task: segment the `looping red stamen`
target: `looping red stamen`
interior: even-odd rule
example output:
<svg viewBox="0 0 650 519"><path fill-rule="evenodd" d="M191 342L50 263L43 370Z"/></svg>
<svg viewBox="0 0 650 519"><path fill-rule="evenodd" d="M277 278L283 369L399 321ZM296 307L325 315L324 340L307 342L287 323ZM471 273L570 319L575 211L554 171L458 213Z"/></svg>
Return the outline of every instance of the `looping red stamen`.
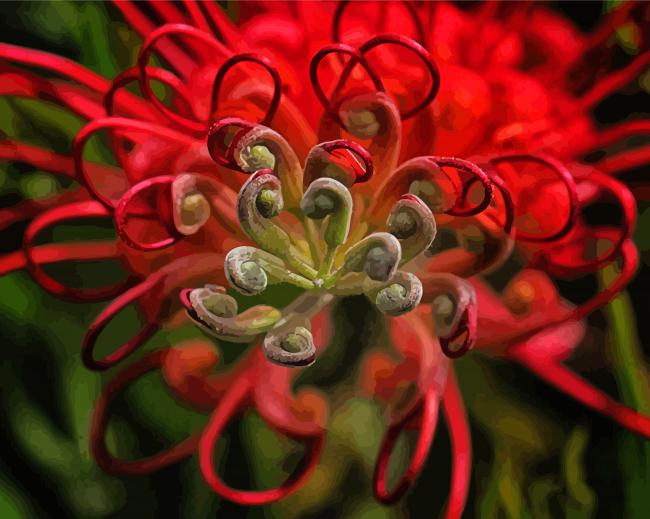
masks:
<svg viewBox="0 0 650 519"><path fill-rule="evenodd" d="M504 232L507 234L511 234L515 216L515 209L511 194L502 178L495 173L489 175L493 185L498 189L502 196L504 202L505 216L505 220L503 226Z"/></svg>
<svg viewBox="0 0 650 519"><path fill-rule="evenodd" d="M109 420L108 409L112 401L132 383L143 376L152 371L161 369L168 351L158 350L150 353L118 374L106 387L95 404L91 425L90 438L90 446L92 455L100 467L110 474L129 475L145 475L160 469L192 455L196 448L199 438L199 433L160 453L140 460L121 460L114 457L110 454L106 445L106 434Z"/></svg>
<svg viewBox="0 0 650 519"><path fill-rule="evenodd" d="M341 126L345 126L338 113L334 108L330 99L325 93L320 83L318 76L318 69L323 59L331 54L344 54L350 56L350 63L352 67L358 63L361 65L368 74L376 90L380 92L385 92L385 88L381 80L374 70L369 64L360 50L346 44L337 43L324 46L312 57L310 64L310 80L315 94L321 104L327 113L337 121ZM340 87L340 82L335 90L335 94Z"/></svg>
<svg viewBox="0 0 650 519"><path fill-rule="evenodd" d="M478 214L482 212L490 205L493 195L493 183L486 173L477 165L471 162L461 159L450 157L433 157L433 159L439 167L451 167L471 175L477 179L482 184L484 191L484 196L481 202L477 206L462 210L459 206L463 203L463 197L458 197L453 207L444 213L454 216L470 216Z"/></svg>
<svg viewBox="0 0 650 519"><path fill-rule="evenodd" d="M440 87L440 74L438 68L430 54L424 47L417 42L411 39L401 35L385 34L373 38L362 45L359 49L362 55L381 45L391 44L403 47L411 51L419 57L425 65L431 77L431 85L427 94L419 104L407 111L401 114L401 119L404 121L416 115L425 108L435 99ZM344 72L341 77L346 79L346 72Z"/></svg>
<svg viewBox="0 0 650 519"><path fill-rule="evenodd" d="M208 34L194 27L182 24L169 24L158 28L147 37L140 50L137 63L140 74L140 85L143 96L148 100L164 115L170 120L182 127L193 132L205 132L207 124L196 120L185 117L171 110L162 103L154 93L147 74L148 63L156 42L163 37L183 35L193 38L210 47L220 55L229 58L232 54L229 50Z"/></svg>
<svg viewBox="0 0 650 519"><path fill-rule="evenodd" d="M234 157L234 153L241 138L257 125L240 118L234 117L227 117L219 120L211 125L208 133L207 142L208 151L213 160L218 164L237 171L242 172ZM234 135L230 134L227 129L237 129Z"/></svg>
<svg viewBox="0 0 650 519"><path fill-rule="evenodd" d="M430 387L426 392L420 405L415 408L413 412L398 423L390 426L382 442L375 467L373 479L373 488L376 498L384 504L391 504L397 502L411 487L419 475L424 465L431 446L437 422L439 402L439 396L434 388ZM408 467L394 488L389 491L387 487L388 471L388 466L399 436L406 426L416 416L419 424L417 444L409 462Z"/></svg>
<svg viewBox="0 0 650 519"><path fill-rule="evenodd" d="M576 185L572 175L566 167L561 163L553 158L537 154L506 154L490 158L488 162L494 167L505 162L533 162L547 167L557 174L558 178L565 185L569 198L569 211L566 221L558 231L545 236L540 236L533 233L527 233L517 229L517 239L522 241L537 242L548 242L558 240L570 232L574 225L577 217L578 198Z"/></svg>
<svg viewBox="0 0 650 519"><path fill-rule="evenodd" d="M172 187L175 177L171 176L159 176L142 181L132 187L123 195L115 211L115 221L117 232L124 242L135 249L142 251L150 251L162 249L171 246L184 236L174 227L172 202ZM146 190L154 190L160 187L156 210L154 217L160 221L170 235L155 242L146 242L132 237L128 231L128 224L130 219L135 216L142 216L138 214L137 200Z"/></svg>
<svg viewBox="0 0 650 519"><path fill-rule="evenodd" d="M439 341L442 352L449 358L454 359L459 358L466 354L473 346L476 338L476 309L475 305L469 305L460 318L458 325L454 333L448 337L439 337ZM463 341L460 347L451 348L451 345L464 335Z"/></svg>
<svg viewBox="0 0 650 519"><path fill-rule="evenodd" d="M25 267L36 282L51 294L74 301L83 302L100 301L112 298L130 286L133 280L129 278L124 281L110 286L91 289L87 288L74 288L66 286L48 274L43 269L44 261L38 258L36 252L38 248L33 244L40 233L47 228L66 221L81 218L109 218L110 214L102 205L94 201L84 201L58 207L44 213L35 218L26 229L23 242L23 246L25 261ZM49 263L68 260L66 256L62 254L59 258L49 258ZM89 249L93 248L93 244L89 243L84 246ZM105 259L116 257L112 255ZM99 256L92 259L101 259Z"/></svg>
<svg viewBox="0 0 650 519"><path fill-rule="evenodd" d="M272 98L266 113L260 124L268 126L276 113L280 102L282 91L282 87L280 75L269 59L263 56L252 53L245 53L232 56L220 67L213 85L212 96L212 107L210 113L214 114L218 107L218 101L220 89L227 72L240 62L248 62L255 63L261 66L268 72L272 79L274 88Z"/></svg>
<svg viewBox="0 0 650 519"><path fill-rule="evenodd" d="M174 92L185 104L188 109L192 106L191 95L187 90L185 86L176 75L162 68L152 67L146 66L145 73L148 78L158 81L174 90ZM138 67L133 67L123 71L113 79L110 89L105 93L102 103L106 111L107 115L112 116L114 111L114 99L117 91L130 83L140 80L140 71Z"/></svg>
<svg viewBox="0 0 650 519"><path fill-rule="evenodd" d="M209 486L219 495L233 502L250 506L268 504L283 498L292 493L302 485L315 468L324 444L324 434L321 430L317 436L292 434L293 439L300 440L305 444L307 451L304 461L284 483L276 488L259 491L234 489L226 484L216 472L214 461L214 454L218 441L224 430L235 414L249 406L254 382L250 378L251 374L242 374L235 381L216 408L207 426L199 443L199 460L202 473Z"/></svg>
<svg viewBox="0 0 650 519"><path fill-rule="evenodd" d="M337 5L336 9L333 15L332 30L332 40L337 43L341 43L341 26L343 14L350 2L349 0L341 0ZM426 41L426 37L424 27L415 7L412 2L405 0L402 3L408 11L416 30L420 43L424 44ZM379 4L383 6L387 6L388 2Z"/></svg>
<svg viewBox="0 0 650 519"><path fill-rule="evenodd" d="M119 362L134 352L148 340L160 327L159 323L148 320L137 333L111 353L99 360L94 359L94 350L99 337L105 328L114 317L127 306L138 301L164 281L164 276L155 273L145 280L122 294L109 304L89 327L83 340L81 354L85 366L91 370L100 371L106 370Z"/></svg>
<svg viewBox="0 0 650 519"><path fill-rule="evenodd" d="M357 157L360 161L356 159L348 160L354 171L354 178L350 185L358 183L363 183L369 180L372 176L374 172L374 168L371 155L365 148L353 141L342 139L331 141L319 145L323 150L333 155L340 150L345 150Z"/></svg>
<svg viewBox="0 0 650 519"><path fill-rule="evenodd" d="M127 177L123 178L120 186L111 186L114 190L114 196L108 196L98 189L90 175L83 159L84 150L88 140L98 132L104 130L121 130L139 132L157 136L184 145L192 145L195 141L186 135L164 127L148 122L118 117L108 117L94 120L82 128L75 137L72 148L72 153L76 176L79 182L83 183L93 197L110 209L115 208L121 196L129 187ZM123 192L118 194L122 188Z"/></svg>

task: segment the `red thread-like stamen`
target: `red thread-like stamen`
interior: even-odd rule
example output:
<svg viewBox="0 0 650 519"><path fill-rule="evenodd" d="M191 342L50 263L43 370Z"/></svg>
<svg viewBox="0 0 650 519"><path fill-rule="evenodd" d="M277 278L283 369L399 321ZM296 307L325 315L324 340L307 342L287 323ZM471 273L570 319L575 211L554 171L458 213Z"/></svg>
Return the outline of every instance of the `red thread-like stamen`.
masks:
<svg viewBox="0 0 650 519"><path fill-rule="evenodd" d="M0 142L0 160L13 161L28 164L38 169L52 173L75 178L74 164L72 158L49 151L30 144L16 141L4 140Z"/></svg>
<svg viewBox="0 0 650 519"><path fill-rule="evenodd" d="M348 0L343 0L338 3L333 16L332 29L332 39L334 42L341 43L341 37L340 30L344 11L351 2ZM408 12L415 27L418 38L420 43L423 44L426 42L426 36L424 27L415 7L412 2L405 0L402 3ZM390 2L382 2L379 4L384 11Z"/></svg>
<svg viewBox="0 0 650 519"><path fill-rule="evenodd" d="M86 367L92 370L101 371L108 369L131 354L146 342L159 328L159 323L147 321L138 332L111 353L99 360L94 360L94 350L96 343L104 329L115 316L130 304L139 302L150 292L156 289L166 278L160 272L150 276L142 282L123 293L106 307L89 327L82 344L82 359Z"/></svg>
<svg viewBox="0 0 650 519"><path fill-rule="evenodd" d="M382 45L393 45L400 46L409 50L415 54L425 65L429 73L431 80L431 85L426 95L418 104L405 112L401 113L401 119L406 120L414 116L424 109L435 99L440 87L440 74L436 64L427 50L421 45L415 41L402 35L390 34L384 34L370 39L359 47L360 56L364 56L370 51ZM351 59L346 66L341 74L337 85L334 91L334 98L347 80L356 63L355 59ZM370 70L369 66L365 70Z"/></svg>
<svg viewBox="0 0 650 519"><path fill-rule="evenodd" d="M555 232L545 236L541 236L517 229L517 239L522 241L537 242L546 242L558 240L570 232L574 225L577 217L578 196L577 195L576 185L572 175L564 165L555 159L541 155L531 154L507 154L493 157L489 159L489 163L493 166L503 163L512 162L533 162L547 167L553 171L564 185L567 191L569 204L568 213L566 221L560 229Z"/></svg>
<svg viewBox="0 0 650 519"><path fill-rule="evenodd" d="M203 31L209 34L213 32L205 17L200 7L198 2L194 0L183 0L183 4L186 8L190 16L194 26Z"/></svg>
<svg viewBox="0 0 650 519"><path fill-rule="evenodd" d="M150 353L118 374L106 387L95 404L92 418L90 434L90 446L92 455L100 467L110 474L129 475L145 475L160 469L192 455L201 435L197 434L158 454L140 460L123 460L113 457L106 446L106 433L109 421L108 409L112 401L132 383L143 376L152 371L160 369L168 352L164 350L158 350Z"/></svg>
<svg viewBox="0 0 650 519"><path fill-rule="evenodd" d="M71 60L49 53L32 49L28 49L4 43L0 43L0 58L29 66L38 67L63 76L99 93L105 93L110 87L109 81L88 69Z"/></svg>
<svg viewBox="0 0 650 519"><path fill-rule="evenodd" d="M25 261L25 267L37 283L49 292L59 297L81 302L100 301L109 299L122 292L132 283L131 279L110 286L95 288L74 288L65 285L48 274L43 269L44 262L36 259L34 241L45 229L69 220L80 218L91 218L110 217L110 213L100 204L94 201L84 201L57 207L42 214L35 218L26 229L23 242L23 246ZM91 254L88 255L94 259L107 259L114 258L114 253L106 258ZM68 257L60 256L58 261L68 261ZM91 250L93 245L89 242L84 246ZM57 261L54 257L52 262Z"/></svg>
<svg viewBox="0 0 650 519"><path fill-rule="evenodd" d="M484 191L484 196L481 202L477 205L468 209L461 209L460 206L463 202L463 197L458 197L453 207L445 213L455 216L470 216L481 213L490 205L493 194L492 182L488 176L480 167L473 163L462 159L450 157L431 157L439 167L451 167L473 176L482 184Z"/></svg>
<svg viewBox="0 0 650 519"><path fill-rule="evenodd" d="M150 34L156 30L157 25L139 10L139 2L134 2L130 0L120 0L112 2L122 13L128 22L143 38L147 38ZM193 66L193 59L171 42L161 42L158 46L160 54L174 69L184 76L188 76Z"/></svg>
<svg viewBox="0 0 650 519"><path fill-rule="evenodd" d="M617 90L627 85L641 73L650 65L650 51L646 51L636 57L632 62L622 69L614 72L608 76L598 81L594 87L580 98L568 115L586 111L592 108L605 98ZM566 121L567 116L561 118Z"/></svg>
<svg viewBox="0 0 650 519"><path fill-rule="evenodd" d="M160 82L169 87L174 91L174 95L183 101L188 109L192 106L192 98L191 94L183 83L176 75L164 69L155 67L146 67L146 73L147 77ZM133 67L123 71L115 77L108 92L104 95L103 102L107 115L112 116L114 111L114 98L117 91L132 82L140 80L140 72L138 67ZM138 116L142 117L142 112Z"/></svg>
<svg viewBox="0 0 650 519"><path fill-rule="evenodd" d="M608 158L606 158L594 164L594 166L604 173L613 174L617 174L646 165L650 162L650 145L646 145L639 148L625 151Z"/></svg>
<svg viewBox="0 0 650 519"><path fill-rule="evenodd" d="M240 172L241 170L234 157L234 153L237 147L237 144L242 137L255 127L254 123L235 117L224 118L212 124L208 133L207 143L208 151L213 160L218 164ZM229 136L228 129L236 128L236 133Z"/></svg>
<svg viewBox="0 0 650 519"><path fill-rule="evenodd" d="M182 127L193 132L204 132L207 127L207 123L202 122L182 116L165 106L154 93L147 74L148 63L157 41L165 37L184 35L196 40L209 47L219 56L225 58L231 58L232 52L208 34L191 26L180 24L170 24L158 28L147 37L140 50L137 63L140 74L140 84L143 96L148 100L153 103L156 108L170 120Z"/></svg>
<svg viewBox="0 0 650 519"><path fill-rule="evenodd" d="M454 359L459 358L466 354L473 346L476 338L476 304L469 304L460 319L454 333L448 337L439 337L439 341L442 352L449 358ZM451 348L451 345L455 343L461 336L463 341L460 347Z"/></svg>
<svg viewBox="0 0 650 519"><path fill-rule="evenodd" d="M650 134L650 119L643 119L628 121L603 129L583 144L579 144L571 149L571 153L573 157L578 157L593 151L601 150L607 147L634 136L639 135L646 135ZM598 168L603 171L602 167L599 164ZM604 159L605 162L613 159ZM620 156L619 154L614 159Z"/></svg>
<svg viewBox="0 0 650 519"><path fill-rule="evenodd" d="M321 48L312 58L310 64L310 81L315 94L327 113L337 121L341 126L345 126L338 113L333 107L331 100L325 93L320 83L318 76L318 69L323 59L331 54L344 54L350 56L349 65L353 67L357 64L361 65L367 73L377 91L386 92L381 80L374 70L369 64L359 49L357 49L346 44L337 43L328 45ZM341 85L340 81L333 96L331 97L335 97Z"/></svg>
<svg viewBox="0 0 650 519"><path fill-rule="evenodd" d="M447 384L443 395L442 404L444 416L449 432L453 457L452 466L451 487L444 519L460 519L465 506L469 490L472 452L470 430L463 404L463 400L453 370L450 369L447 378Z"/></svg>
<svg viewBox="0 0 650 519"><path fill-rule="evenodd" d="M391 504L397 502L413 484L419 475L424 465L431 446L437 422L439 403L439 395L433 386L426 391L421 404L414 411L398 423L390 426L382 442L375 467L373 479L373 487L376 498L384 504ZM387 487L387 475L389 462L400 434L405 427L415 416L419 424L417 443L406 470L394 488L389 491Z"/></svg>
<svg viewBox="0 0 650 519"><path fill-rule="evenodd" d="M642 414L633 409L618 402L598 389L574 372L559 362L546 360L535 355L527 355L524 349L518 349L511 356L539 377L577 401L590 408L608 417L629 430L650 439L650 417Z"/></svg>
<svg viewBox="0 0 650 519"><path fill-rule="evenodd" d="M304 461L283 484L276 488L260 491L254 491L234 489L226 484L217 473L215 467L214 454L218 440L233 416L249 405L253 382L250 374L244 373L238 377L217 406L209 422L199 443L199 460L202 473L209 486L219 495L231 501L248 506L269 504L287 496L302 486L315 468L324 444L324 436L322 432L317 436L310 436L302 437L295 434L294 439L301 440L305 443L307 451Z"/></svg>
<svg viewBox="0 0 650 519"><path fill-rule="evenodd" d="M218 107L219 94L223 80L230 69L239 63L244 62L248 62L255 63L263 67L269 74L273 81L273 95L266 113L260 124L268 126L272 120L276 112L279 105L282 92L282 87L280 75L269 59L261 55L250 53L240 54L230 57L220 68L214 82L212 92L212 100L210 114L214 114Z"/></svg>
<svg viewBox="0 0 650 519"><path fill-rule="evenodd" d="M355 176L354 181L350 184L363 183L369 180L372 176L374 171L374 167L372 162L372 158L367 150L353 141L342 139L337 140L331 141L319 145L322 149L333 155L337 150L346 150L359 158L362 164L355 163L352 159L348 161L354 170Z"/></svg>
<svg viewBox="0 0 650 519"><path fill-rule="evenodd" d="M113 209L119 200L107 197L96 187L83 160L83 153L88 140L96 133L102 130L112 129L119 130L130 130L150 134L183 144L190 145L195 142L191 137L167 128L143 121L116 117L112 117L94 120L81 129L73 141L72 153L77 177L88 189L95 198L107 207Z"/></svg>
<svg viewBox="0 0 650 519"><path fill-rule="evenodd" d="M133 186L122 196L115 211L115 223L118 234L128 245L138 250L145 251L159 250L170 246L184 237L177 231L174 225L172 212L172 184L175 177L171 176L160 176L144 180ZM160 201L156 216L170 235L155 242L146 242L133 238L128 231L128 224L130 219L138 213L132 213L133 205L137 205L137 198L142 195L144 191L157 188L162 187L160 194L168 199Z"/></svg>

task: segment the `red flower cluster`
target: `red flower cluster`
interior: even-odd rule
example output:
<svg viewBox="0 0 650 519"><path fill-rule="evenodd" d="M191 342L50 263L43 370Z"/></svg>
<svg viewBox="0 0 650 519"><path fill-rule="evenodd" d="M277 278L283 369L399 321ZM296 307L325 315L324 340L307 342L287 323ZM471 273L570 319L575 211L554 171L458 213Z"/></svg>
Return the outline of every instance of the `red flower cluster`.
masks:
<svg viewBox="0 0 650 519"><path fill-rule="evenodd" d="M212 373L218 357L210 343L192 343L150 353L125 369L107 386L96 406L92 430L92 452L100 465L112 473L144 474L198 451L203 476L216 493L243 504L275 502L300 486L318 461L328 420L326 398L314 390L292 395L290 366L310 365L326 343L331 326L329 308L336 296L365 294L387 318L389 334L397 355L368 352L359 385L387 405L388 426L375 469L375 493L381 502L396 502L413 483L423 466L434 435L440 402L451 434L454 462L447 517L459 517L467 496L470 465L469 430L450 360L474 347L515 360L581 402L648 438L650 420L604 395L562 364L581 340L584 316L611 300L635 274L638 259L631 238L636 210L633 196L612 174L648 160L647 148L630 151L589 166L577 162L588 152L649 129L644 120L596 132L588 110L648 67L650 52L644 51L626 68L610 73L591 57L631 13L647 7L629 2L609 15L592 35L584 36L542 4L489 2L465 11L446 3L317 3L249 2L242 4L239 25L232 24L216 4L152 2L149 7L121 0L116 6L144 39L136 65L109 81L64 58L0 43L1 93L55 102L89 121L74 139L71 157L10 140L0 142L0 157L76 180L78 190L2 210L5 223L30 218L22 249L0 259L2 274L23 268L48 292L77 301L113 300L89 327L81 353L88 368L102 371L125 359L182 310L205 332L230 342L262 342L223 376ZM149 371L160 370L171 392L197 409L213 412L206 430L158 456L136 461L116 460L104 444L109 403L125 386ZM307 445L306 461L284 485L270 491L242 491L229 488L215 472L213 456L220 434L234 415L253 407L272 428ZM132 276L116 285L92 288L70 287L47 272L48 263L116 258L127 266ZM119 242L34 245L44 230L65 220L111 217L119 235ZM561 299L550 277L573 278L620 262L617 281L577 308ZM99 361L92 352L105 327L127 306L136 304L145 322L141 330ZM277 282L294 284L306 291L284 310L261 304L241 312L224 286L250 296ZM398 434L411 427L420 435L408 469L393 490L386 487L387 464ZM515 251L528 266L498 295L478 276L502 266ZM620 205L620 221L593 227L583 211L601 201ZM87 144L104 133L117 165L86 161ZM454 235L456 245L441 249L435 236ZM133 82L140 86L141 98L123 87ZM151 66L154 54L166 68Z"/></svg>

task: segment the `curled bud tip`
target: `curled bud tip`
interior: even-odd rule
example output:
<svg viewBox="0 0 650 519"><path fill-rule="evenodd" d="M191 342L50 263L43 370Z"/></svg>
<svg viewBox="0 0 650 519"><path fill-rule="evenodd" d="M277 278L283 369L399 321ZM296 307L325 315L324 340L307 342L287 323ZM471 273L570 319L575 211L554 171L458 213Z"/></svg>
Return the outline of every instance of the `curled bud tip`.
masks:
<svg viewBox="0 0 650 519"><path fill-rule="evenodd" d="M264 169L274 169L276 164L276 158L270 150L266 146L257 144L246 148L241 152L242 169L247 172L253 172Z"/></svg>
<svg viewBox="0 0 650 519"><path fill-rule="evenodd" d="M360 138L366 139L374 137L380 132L380 125L376 115L371 110L365 109L351 109L349 110L341 110L339 114L347 130L353 135Z"/></svg>
<svg viewBox="0 0 650 519"><path fill-rule="evenodd" d="M266 289L268 282L267 274L254 259L254 248L240 247L232 250L227 254L224 263L224 268L226 276L231 286L244 295L256 295L261 293Z"/></svg>
<svg viewBox="0 0 650 519"><path fill-rule="evenodd" d="M276 216L283 210L283 201L279 192L272 189L263 189L256 198L256 207L260 214L265 218L271 218Z"/></svg>
<svg viewBox="0 0 650 519"><path fill-rule="evenodd" d="M422 284L416 276L410 273L404 272L397 272L390 284L378 292L375 299L375 303L378 309L383 313L392 316L398 316L411 311L419 305L423 294L423 289Z"/></svg>
<svg viewBox="0 0 650 519"><path fill-rule="evenodd" d="M265 354L269 360L280 365L291 367L295 367L306 366L314 362L316 351L311 332L306 327L298 326L286 334L269 332L266 337L263 344L263 349Z"/></svg>

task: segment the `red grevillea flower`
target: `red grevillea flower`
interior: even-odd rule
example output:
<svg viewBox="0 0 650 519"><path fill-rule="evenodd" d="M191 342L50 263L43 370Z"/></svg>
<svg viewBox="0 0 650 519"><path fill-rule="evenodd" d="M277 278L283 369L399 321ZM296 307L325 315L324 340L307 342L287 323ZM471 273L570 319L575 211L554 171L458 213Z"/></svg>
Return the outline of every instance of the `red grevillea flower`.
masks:
<svg viewBox="0 0 650 519"><path fill-rule="evenodd" d="M144 39L136 64L110 81L63 58L0 43L2 93L56 102L89 121L74 139L71 157L10 140L0 143L0 157L73 178L81 187L71 195L3 210L9 220L31 218L21 250L0 259L0 273L25 268L48 292L77 301L112 300L91 325L82 345L83 362L91 369L104 370L127 358L182 309L205 332L228 342L259 342L227 374L216 375L217 353L209 343L191 343L153 352L124 369L106 388L95 409L91 447L98 462L109 472L143 475L198 451L202 473L213 491L240 504L264 504L280 499L299 487L317 463L326 432L327 398L314 390L291 393L292 368L312 364L328 342L329 310L336 297L365 294L385 316L395 356L368 352L359 385L387 405L387 430L377 460L373 489L385 504L398 500L418 477L433 439L440 404L451 435L454 462L447 517L460 517L467 496L471 456L469 430L451 362L474 347L518 362L574 398L644 436L650 436L650 419L604 395L562 364L581 340L584 317L613 298L636 273L637 255L631 239L636 209L632 194L611 175L648 159L645 147L589 166L577 162L588 152L649 129L644 120L597 132L588 110L647 68L650 54L645 49L627 68L609 73L600 60L592 71L589 58L627 18L646 6L627 3L607 17L593 35L583 35L542 4L489 2L463 11L447 3L244 3L238 27L216 5L189 1L179 4L116 2L117 8ZM191 406L213 413L205 430L152 458L130 461L112 458L104 443L110 401L130 383L151 370L160 370L171 392ZM283 485L272 490L244 491L227 487L214 468L215 447L225 426L242 411L253 407L271 427L306 444L305 461ZM68 286L48 273L48 263L119 258L132 275L116 285L91 288ZM87 218L112 218L119 235L118 243L34 244L44 230L63 221ZM617 280L577 308L560 298L552 279L584 276L610 264L620 266ZM99 360L93 351L106 326L129 304L141 311L144 327ZM286 308L260 304L241 312L226 286L245 295L262 294L270 283L291 283L305 292ZM407 469L395 487L387 488L387 466L398 434L411 427L420 435ZM478 276L501 266L516 251L528 266L498 295ZM600 201L617 203L621 217L608 225L590 226L583 211ZM87 143L102 133L107 137L117 166L87 161ZM440 234L456 237L454 247L440 247ZM163 84L169 95L164 100L157 97L152 83ZM141 98L123 88L137 82ZM151 66L153 55L169 68Z"/></svg>

